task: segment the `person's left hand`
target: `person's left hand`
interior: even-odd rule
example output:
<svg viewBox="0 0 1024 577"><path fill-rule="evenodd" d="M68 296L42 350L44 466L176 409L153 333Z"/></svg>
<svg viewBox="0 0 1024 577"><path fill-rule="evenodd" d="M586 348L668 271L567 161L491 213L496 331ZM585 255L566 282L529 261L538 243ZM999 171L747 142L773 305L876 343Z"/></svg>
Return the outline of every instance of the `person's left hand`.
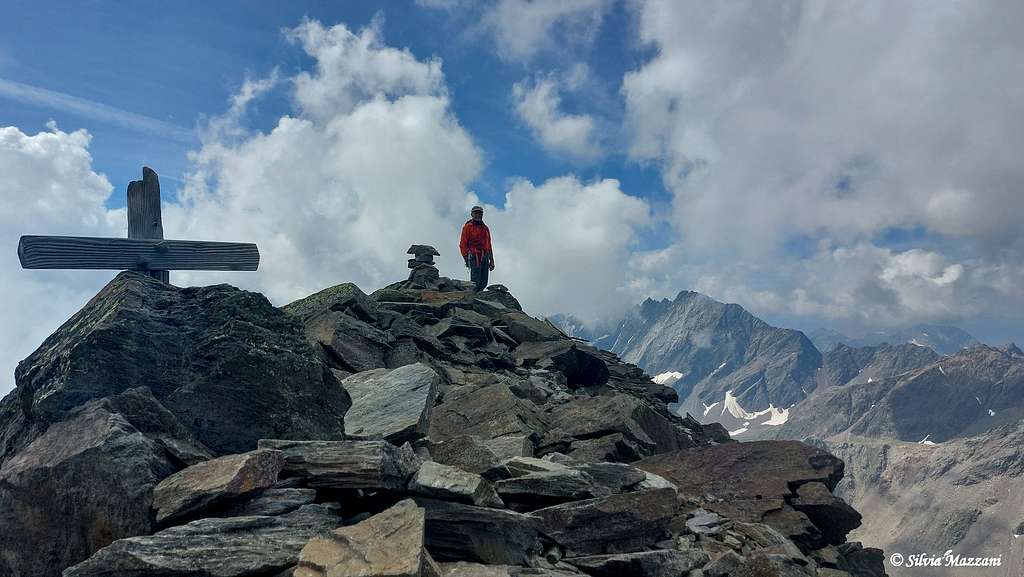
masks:
<svg viewBox="0 0 1024 577"><path fill-rule="evenodd" d="M495 267L493 260L489 264L489 271L493 271Z"/></svg>

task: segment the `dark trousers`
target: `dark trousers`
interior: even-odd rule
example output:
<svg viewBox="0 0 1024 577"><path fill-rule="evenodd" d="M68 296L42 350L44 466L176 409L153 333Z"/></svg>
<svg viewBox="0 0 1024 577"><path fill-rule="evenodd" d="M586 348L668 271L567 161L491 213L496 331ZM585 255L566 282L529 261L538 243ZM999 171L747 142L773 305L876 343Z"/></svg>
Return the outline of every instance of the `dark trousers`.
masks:
<svg viewBox="0 0 1024 577"><path fill-rule="evenodd" d="M488 277L490 260L488 255L484 255L479 260L475 254L470 254L468 258L470 266L471 280L474 283L476 291L483 291L486 287L488 283Z"/></svg>

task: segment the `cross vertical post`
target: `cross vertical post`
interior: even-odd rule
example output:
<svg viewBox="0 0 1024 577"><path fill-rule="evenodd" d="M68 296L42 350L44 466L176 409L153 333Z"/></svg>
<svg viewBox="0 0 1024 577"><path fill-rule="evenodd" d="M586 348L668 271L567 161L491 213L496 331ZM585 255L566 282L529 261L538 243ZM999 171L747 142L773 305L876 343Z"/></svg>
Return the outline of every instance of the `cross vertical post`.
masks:
<svg viewBox="0 0 1024 577"><path fill-rule="evenodd" d="M127 192L128 238L22 235L17 250L21 266L26 269L74 269L133 270L168 283L170 270L257 271L260 259L258 248L254 243L178 240L164 240L162 227L159 183L157 173L148 167L143 167L143 180L130 182Z"/></svg>
<svg viewBox="0 0 1024 577"><path fill-rule="evenodd" d="M151 168L143 166L143 179L139 181L130 181L127 191L128 239L163 239L163 235L159 181L158 176ZM140 272L169 284L169 270L156 270L140 269Z"/></svg>

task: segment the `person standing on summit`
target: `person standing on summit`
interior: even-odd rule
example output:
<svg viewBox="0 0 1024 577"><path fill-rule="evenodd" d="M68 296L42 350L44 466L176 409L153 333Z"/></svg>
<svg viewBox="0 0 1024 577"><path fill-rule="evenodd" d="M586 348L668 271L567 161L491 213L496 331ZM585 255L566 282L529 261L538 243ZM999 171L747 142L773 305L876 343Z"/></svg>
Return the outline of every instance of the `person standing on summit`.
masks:
<svg viewBox="0 0 1024 577"><path fill-rule="evenodd" d="M471 210L471 218L463 225L460 242L460 250L466 265L471 270L471 279L477 292L485 289L488 283L488 272L495 269L489 229L483 221L483 208L475 205Z"/></svg>

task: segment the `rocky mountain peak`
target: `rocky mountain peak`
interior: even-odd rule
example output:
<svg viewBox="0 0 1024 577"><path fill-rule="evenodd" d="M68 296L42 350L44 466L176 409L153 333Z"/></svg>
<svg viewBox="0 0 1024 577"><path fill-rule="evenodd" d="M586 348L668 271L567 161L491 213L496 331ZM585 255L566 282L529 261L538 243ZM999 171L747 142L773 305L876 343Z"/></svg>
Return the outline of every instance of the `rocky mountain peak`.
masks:
<svg viewBox="0 0 1024 577"><path fill-rule="evenodd" d="M477 293L465 282L435 275L434 248L413 245L409 278L367 294L351 283L339 284L277 309L260 295L228 286L177 288L134 273L122 273L20 366L17 389L0 402L0 514L0 574L79 577L122 574L139 576L396 575L425 576L488 575L627 575L774 573L882 575L881 552L845 541L861 517L831 493L843 471L841 461L801 443L764 442L748 448L732 441L720 425L702 425L669 409L678 394L616 355L568 337L552 323L526 315L508 288L497 284Z"/></svg>

